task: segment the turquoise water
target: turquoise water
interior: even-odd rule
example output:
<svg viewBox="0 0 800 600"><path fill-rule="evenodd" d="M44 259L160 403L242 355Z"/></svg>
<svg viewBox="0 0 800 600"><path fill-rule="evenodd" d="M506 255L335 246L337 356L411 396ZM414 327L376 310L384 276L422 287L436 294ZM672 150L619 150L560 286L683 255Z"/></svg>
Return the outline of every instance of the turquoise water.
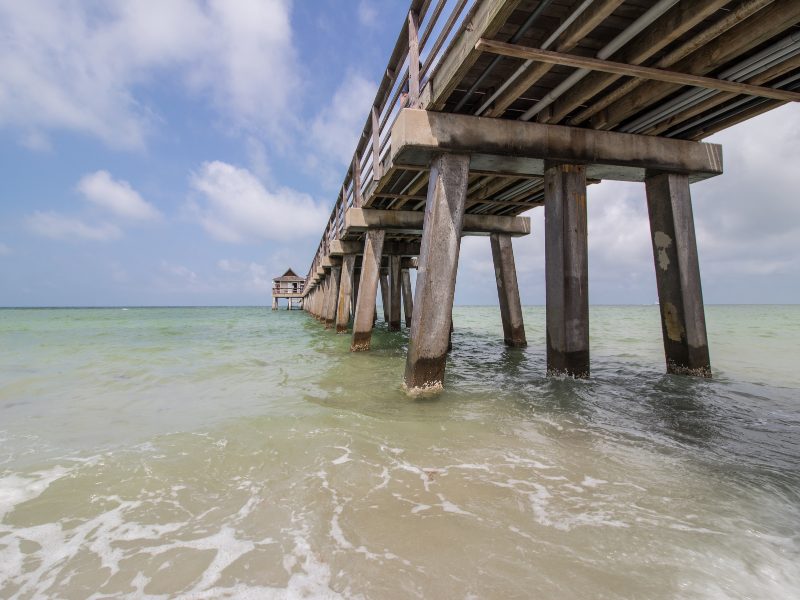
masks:
<svg viewBox="0 0 800 600"><path fill-rule="evenodd" d="M529 348L521 352L503 347L498 310L493 307L457 307L445 392L435 399L409 399L401 389L407 333L388 333L380 321L369 353L349 354L349 337L327 332L304 313L253 308L75 309L0 310L0 598L176 597L562 598L797 598L800 589L800 306L710 306L707 311L714 380L665 376L657 306L648 306L591 308L592 379L583 381L545 377L544 308L524 309Z"/></svg>

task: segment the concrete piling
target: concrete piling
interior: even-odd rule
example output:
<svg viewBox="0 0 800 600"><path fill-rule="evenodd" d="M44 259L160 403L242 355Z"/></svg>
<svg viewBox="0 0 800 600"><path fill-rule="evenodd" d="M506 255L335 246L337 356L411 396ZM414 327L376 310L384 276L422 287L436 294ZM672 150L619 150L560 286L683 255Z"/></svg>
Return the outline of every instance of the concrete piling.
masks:
<svg viewBox="0 0 800 600"><path fill-rule="evenodd" d="M390 312L391 300L389 288L389 275L387 270L382 269L380 277L380 286L382 307L383 311L384 321L388 326L390 319Z"/></svg>
<svg viewBox="0 0 800 600"><path fill-rule="evenodd" d="M689 374L710 377L711 371L691 198L688 176L683 174L657 173L648 175L645 181L653 251L667 369L668 373Z"/></svg>
<svg viewBox="0 0 800 600"><path fill-rule="evenodd" d="M343 257L342 264L342 269L339 290L338 302L336 314L336 333L347 333L348 327L350 316L350 305L352 293L353 277L355 261L355 254L347 254Z"/></svg>
<svg viewBox="0 0 800 600"><path fill-rule="evenodd" d="M411 286L410 269L402 269L401 277L402 279L402 285L403 307L405 319L405 324L407 328L411 327L413 308L413 298L411 290Z"/></svg>
<svg viewBox="0 0 800 600"><path fill-rule="evenodd" d="M490 239L503 328L505 344L511 347L523 347L527 346L513 251L511 236L504 234L491 234Z"/></svg>
<svg viewBox="0 0 800 600"><path fill-rule="evenodd" d="M328 297L328 302L326 307L325 322L325 328L328 329L335 326L338 301L339 297L339 292L341 273L341 266L336 265L331 267L330 274L330 283L329 281L330 291Z"/></svg>
<svg viewBox="0 0 800 600"><path fill-rule="evenodd" d="M590 370L589 358L588 263L586 191L586 169L584 165L558 164L547 162L545 166L545 227L547 373L556 374L561 373L577 377L588 377Z"/></svg>
<svg viewBox="0 0 800 600"><path fill-rule="evenodd" d="M389 331L400 331L401 313L401 257L396 255L389 256L390 286L390 294L388 327Z"/></svg>
<svg viewBox="0 0 800 600"><path fill-rule="evenodd" d="M468 155L445 153L436 156L432 161L426 203L415 294L415 301L405 373L405 384L408 389L441 387L443 383L451 322L461 236L464 218L470 159Z"/></svg>
<svg viewBox="0 0 800 600"><path fill-rule="evenodd" d="M380 276L380 270L385 234L385 230L370 230L366 235L361 273L353 329L353 335L351 345L351 351L364 351L370 348L378 284Z"/></svg>

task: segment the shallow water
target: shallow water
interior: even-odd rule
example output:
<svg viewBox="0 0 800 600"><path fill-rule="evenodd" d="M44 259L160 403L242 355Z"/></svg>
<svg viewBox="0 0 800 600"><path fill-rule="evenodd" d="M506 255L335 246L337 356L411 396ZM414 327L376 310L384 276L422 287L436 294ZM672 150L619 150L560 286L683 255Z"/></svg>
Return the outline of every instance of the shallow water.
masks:
<svg viewBox="0 0 800 600"><path fill-rule="evenodd" d="M259 308L0 310L0 598L177 597L558 598L798 598L800 586L800 306L712 306L707 308L714 380L664 376L657 307L592 307L592 379L583 381L545 377L544 308L525 308L529 348L523 351L505 349L495 307L458 307L445 392L435 399L408 399L401 389L407 333L389 334L379 322L370 353L349 354L349 338L325 331L304 313Z"/></svg>

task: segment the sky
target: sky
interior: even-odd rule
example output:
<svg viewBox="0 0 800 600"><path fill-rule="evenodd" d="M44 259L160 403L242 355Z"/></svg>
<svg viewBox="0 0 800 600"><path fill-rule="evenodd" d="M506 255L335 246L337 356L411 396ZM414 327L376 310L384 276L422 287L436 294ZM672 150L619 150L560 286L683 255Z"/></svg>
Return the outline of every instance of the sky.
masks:
<svg viewBox="0 0 800 600"><path fill-rule="evenodd" d="M269 305L271 279L290 268L306 273L405 14L405 2L387 0L0 0L0 306ZM794 176L800 165L800 105L784 107L708 139L724 145L725 175L692 186L704 296L707 303L797 303L800 299L800 205ZM643 184L604 183L589 187L589 249L590 301L594 304L653 304L657 297ZM456 298L458 304L497 304L488 237L463 239ZM543 209L531 210L532 235L513 241L523 304L544 304Z"/></svg>

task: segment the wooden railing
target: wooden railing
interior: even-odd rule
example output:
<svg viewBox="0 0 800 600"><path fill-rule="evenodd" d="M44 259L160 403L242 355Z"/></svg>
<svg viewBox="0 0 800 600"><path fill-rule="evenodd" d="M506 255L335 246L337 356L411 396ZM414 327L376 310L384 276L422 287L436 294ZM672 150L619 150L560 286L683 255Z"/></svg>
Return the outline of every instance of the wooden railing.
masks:
<svg viewBox="0 0 800 600"><path fill-rule="evenodd" d="M310 267L303 292L307 292L313 278L324 257L329 255L331 241L339 239L344 228L345 213L349 207L360 207L374 185L381 177L381 165L389 150L391 129L401 108L418 106L422 83L431 79L447 47L470 17L482 0L436 0L434 8L430 9L435 0L412 0L360 136L355 151ZM407 94L402 93L407 88Z"/></svg>

